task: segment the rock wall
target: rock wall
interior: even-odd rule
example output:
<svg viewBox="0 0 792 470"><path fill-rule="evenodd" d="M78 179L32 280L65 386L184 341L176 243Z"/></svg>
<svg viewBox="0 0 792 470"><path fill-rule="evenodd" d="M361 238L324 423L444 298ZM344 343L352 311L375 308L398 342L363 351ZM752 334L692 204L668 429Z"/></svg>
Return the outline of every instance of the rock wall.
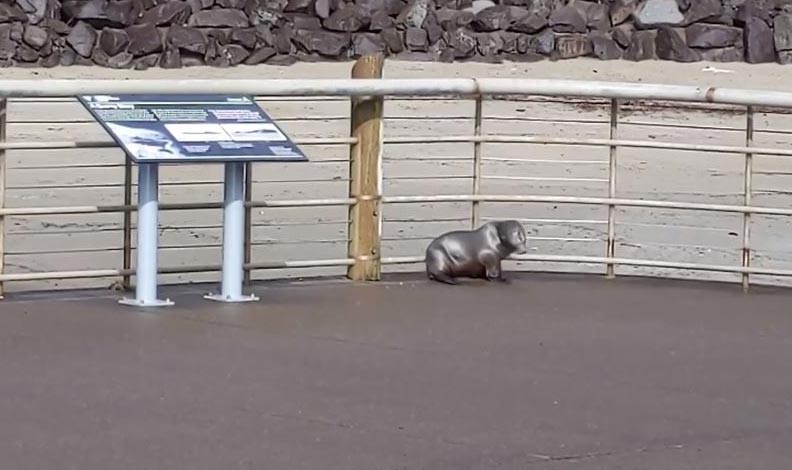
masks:
<svg viewBox="0 0 792 470"><path fill-rule="evenodd" d="M300 60L344 60L379 51L401 59L436 61L535 61L591 56L602 59L700 61L792 62L792 0L394 0L0 0L0 65L53 67L72 64L141 69L156 66L167 68L198 65L223 67L264 63L285 64Z"/></svg>

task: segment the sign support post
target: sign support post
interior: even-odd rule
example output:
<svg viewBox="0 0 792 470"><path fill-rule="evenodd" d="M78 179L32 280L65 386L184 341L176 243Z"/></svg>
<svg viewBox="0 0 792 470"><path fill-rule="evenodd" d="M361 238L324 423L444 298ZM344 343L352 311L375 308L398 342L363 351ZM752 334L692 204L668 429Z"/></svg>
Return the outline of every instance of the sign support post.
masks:
<svg viewBox="0 0 792 470"><path fill-rule="evenodd" d="M119 303L132 306L149 307L169 306L174 304L169 299L161 300L157 298L158 248L158 181L159 165L155 163L141 163L138 167L138 200L137 223L137 251L136 278L136 295L134 299L123 298Z"/></svg>
<svg viewBox="0 0 792 470"><path fill-rule="evenodd" d="M223 217L222 277L220 294L205 295L205 299L224 302L245 302L256 301L259 299L254 295L242 295L242 288L244 273L244 239L245 217L245 162L240 162L225 162Z"/></svg>

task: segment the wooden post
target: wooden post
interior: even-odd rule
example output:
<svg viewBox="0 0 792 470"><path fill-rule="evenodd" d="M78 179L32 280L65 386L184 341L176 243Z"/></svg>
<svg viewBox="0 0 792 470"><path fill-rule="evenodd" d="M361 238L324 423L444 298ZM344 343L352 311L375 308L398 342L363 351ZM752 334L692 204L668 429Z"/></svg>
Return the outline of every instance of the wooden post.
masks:
<svg viewBox="0 0 792 470"><path fill-rule="evenodd" d="M4 208L5 204L6 182L7 166L5 149L0 149L0 208ZM0 142L6 142L7 105L7 99L0 99ZM5 216L0 215L0 274L4 274L5 246ZM0 299L4 299L5 286L0 280Z"/></svg>
<svg viewBox="0 0 792 470"><path fill-rule="evenodd" d="M383 97L356 97L351 99L351 136L358 140L350 148L349 189L350 198L356 198L357 202L349 207L348 256L356 261L348 268L347 277L353 280L377 281L381 276L380 253L380 227L379 170L382 147L383 117ZM352 79L373 79L382 78L384 59L382 54L361 57L354 65L352 71Z"/></svg>

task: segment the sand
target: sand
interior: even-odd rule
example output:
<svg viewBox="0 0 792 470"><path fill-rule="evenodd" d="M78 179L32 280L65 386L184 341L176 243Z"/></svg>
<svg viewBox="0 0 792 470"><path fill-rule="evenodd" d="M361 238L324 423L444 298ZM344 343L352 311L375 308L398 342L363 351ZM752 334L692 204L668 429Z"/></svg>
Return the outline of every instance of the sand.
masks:
<svg viewBox="0 0 792 470"><path fill-rule="evenodd" d="M573 61L524 64L446 64L387 62L386 78L476 77L532 77L737 87L792 91L788 68L772 65L647 62ZM6 224L6 273L120 268L122 235L120 214L9 217ZM123 203L123 156L119 150L8 151L7 206L18 207ZM739 215L634 208L617 210L616 257L740 265L743 217ZM739 204L743 202L743 155L655 150L621 149L618 155L617 197ZM608 196L608 149L591 147L485 144L482 193ZM254 261L345 258L346 210L342 208L258 209L254 214ZM521 218L532 237L532 254L605 256L608 209L590 206L482 203L483 219L507 217ZM436 144L387 145L383 154L384 192L389 195L462 194L472 191L472 144ZM608 107L519 101L493 101L485 103L484 133L608 138ZM310 164L256 164L253 200L346 197L348 152L341 146L306 146ZM745 114L709 111L641 109L622 112L619 138L678 142L745 145ZM172 78L323 78L348 77L352 63L301 63L286 67L263 66L216 69L152 70L137 72L81 67L54 69L3 69L3 78L25 79ZM383 256L420 255L429 239L445 230L470 227L470 203L389 205L383 209ZM15 101L9 107L8 140L108 140L104 132L76 102ZM160 261L164 267L220 263L220 210L162 212ZM472 134L472 101L388 101L385 136ZM348 100L263 101L264 108L295 138L349 135ZM161 203L219 201L222 196L221 165L162 167ZM788 241L789 221L783 217L752 217L752 246L756 249L752 265L792 268L792 247ZM755 157L754 203L788 208L791 169L785 158L759 156ZM756 145L787 148L792 119L783 115L757 115ZM7 291L108 286L114 279L90 279L7 283ZM260 271L256 279L343 274L344 268ZM738 280L739 276L620 267L618 272ZM522 269L603 271L604 267L529 263L516 263ZM163 283L218 280L218 273L162 276ZM387 271L422 269L422 265L387 267ZM715 132L690 127L701 125L719 126ZM779 281L756 276L757 282Z"/></svg>

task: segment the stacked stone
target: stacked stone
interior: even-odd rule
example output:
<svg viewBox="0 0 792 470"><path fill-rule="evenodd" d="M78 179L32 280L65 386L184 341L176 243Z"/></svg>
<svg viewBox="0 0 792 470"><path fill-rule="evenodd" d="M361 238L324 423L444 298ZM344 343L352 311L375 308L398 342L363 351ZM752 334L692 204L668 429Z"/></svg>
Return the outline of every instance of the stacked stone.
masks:
<svg viewBox="0 0 792 470"><path fill-rule="evenodd" d="M0 0L0 66L98 65L115 68L177 67L199 65L223 67L263 63L286 64L299 60L344 60L378 52L404 59L446 62L468 60L495 62L503 60L532 61L590 56L602 59L700 61L792 62L792 0L301 0Z"/></svg>

